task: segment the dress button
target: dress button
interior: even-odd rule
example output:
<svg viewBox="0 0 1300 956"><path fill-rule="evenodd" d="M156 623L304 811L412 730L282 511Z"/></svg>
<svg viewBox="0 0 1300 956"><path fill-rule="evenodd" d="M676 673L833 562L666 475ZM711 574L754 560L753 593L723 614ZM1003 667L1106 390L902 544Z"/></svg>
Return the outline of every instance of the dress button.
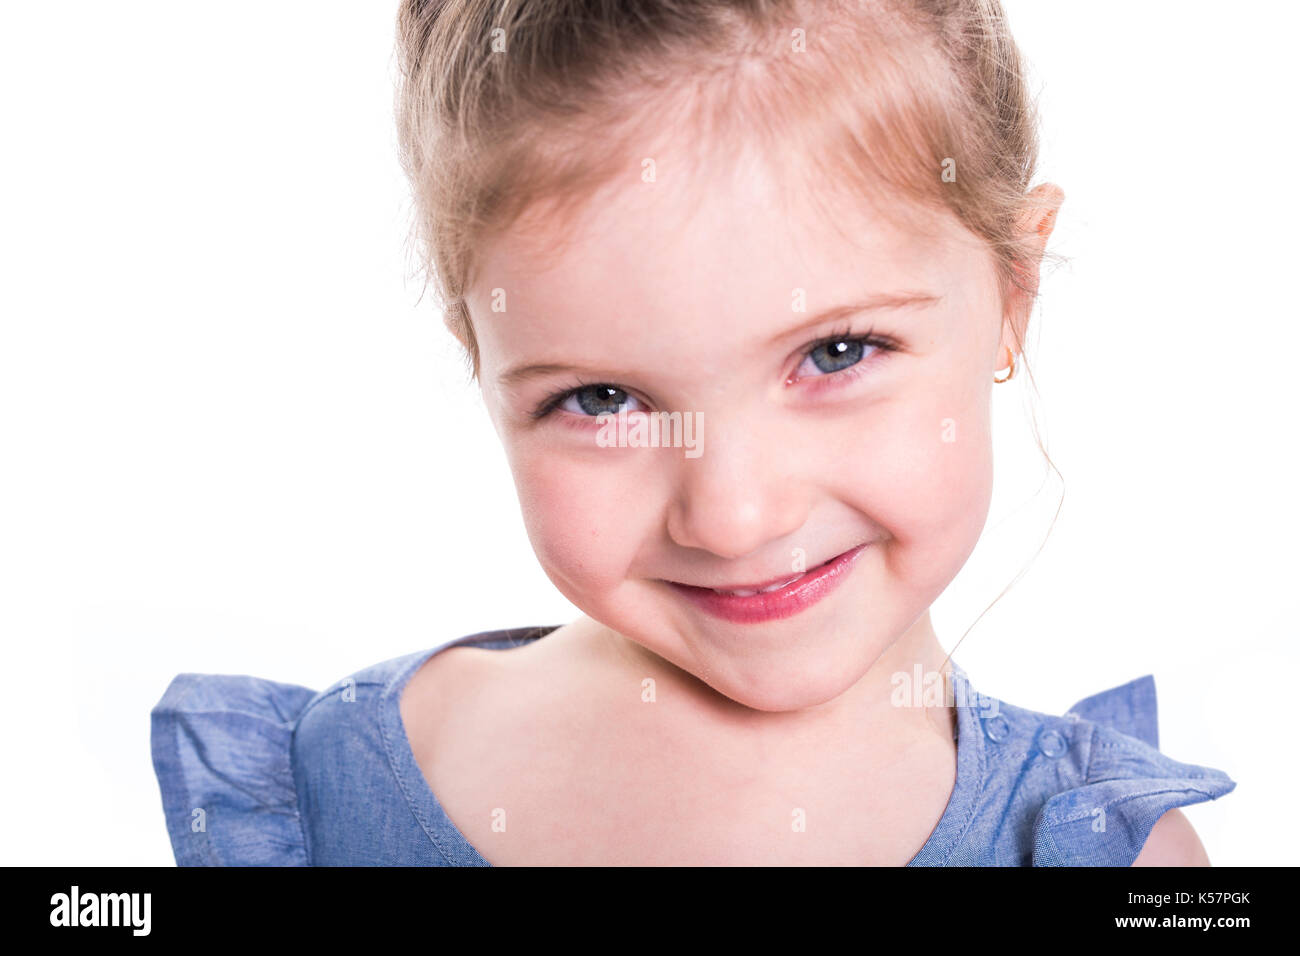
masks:
<svg viewBox="0 0 1300 956"><path fill-rule="evenodd" d="M1005 739L1009 735L1010 731L1009 725L1004 717L996 716L989 719L984 720L984 730L987 737L994 742L999 742Z"/></svg>
<svg viewBox="0 0 1300 956"><path fill-rule="evenodd" d="M1054 730L1048 730L1041 735L1039 745L1041 752L1046 756L1054 758L1062 755L1066 749L1066 743L1061 734Z"/></svg>

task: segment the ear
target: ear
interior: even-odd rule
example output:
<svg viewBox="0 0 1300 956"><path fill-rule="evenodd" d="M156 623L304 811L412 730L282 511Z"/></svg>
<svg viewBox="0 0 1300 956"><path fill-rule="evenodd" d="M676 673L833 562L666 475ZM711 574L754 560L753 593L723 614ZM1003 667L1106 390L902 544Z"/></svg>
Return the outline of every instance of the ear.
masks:
<svg viewBox="0 0 1300 956"><path fill-rule="evenodd" d="M1027 328L1039 282L1039 269L1042 255L1055 224L1057 212L1065 199L1063 190L1054 184L1048 183L1037 186L1027 194L1025 206L1017 221L1017 233L1020 239L1021 259L1016 268L1021 288L1013 285L1008 291L1001 336L995 359L995 372L1005 369L1008 350L1018 355L1026 338Z"/></svg>

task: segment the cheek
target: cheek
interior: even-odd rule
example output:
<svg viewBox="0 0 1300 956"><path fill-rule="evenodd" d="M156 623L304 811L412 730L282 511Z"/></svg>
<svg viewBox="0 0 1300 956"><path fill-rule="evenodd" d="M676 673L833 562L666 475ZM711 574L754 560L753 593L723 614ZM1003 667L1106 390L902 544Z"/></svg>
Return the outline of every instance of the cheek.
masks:
<svg viewBox="0 0 1300 956"><path fill-rule="evenodd" d="M567 457L540 440L507 450L528 538L543 568L559 589L569 598L614 587L623 581L645 531L637 524L644 518L628 508L637 500L631 495L617 492L621 483L636 489L636 472L606 455Z"/></svg>
<svg viewBox="0 0 1300 956"><path fill-rule="evenodd" d="M851 445L855 451L845 470L856 483L842 493L890 535L890 558L898 575L920 583L941 581L945 587L975 547L986 520L992 496L993 474L988 400L975 389L911 396L892 405L886 414L875 414L863 437Z"/></svg>

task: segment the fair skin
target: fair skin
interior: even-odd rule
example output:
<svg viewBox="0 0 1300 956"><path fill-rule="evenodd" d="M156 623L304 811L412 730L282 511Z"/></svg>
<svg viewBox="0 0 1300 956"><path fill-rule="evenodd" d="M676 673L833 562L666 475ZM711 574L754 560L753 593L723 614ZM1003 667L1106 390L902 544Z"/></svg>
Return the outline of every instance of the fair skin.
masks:
<svg viewBox="0 0 1300 956"><path fill-rule="evenodd" d="M479 340L482 397L509 458L529 538L551 582L585 615L544 639L508 652L459 647L436 656L410 681L401 708L417 760L448 815L491 864L905 864L920 850L944 811L956 776L953 709L893 706L891 674L941 671L945 657L928 610L970 556L986 521L992 488L990 390L1029 314L1027 298L1002 295L986 248L954 220L937 215L916 231L863 208L838 207L840 230L827 229L812 206L785 199L796 186L757 163L736 163L702 189L682 190L670 175L645 184L634 168L568 227L563 247L535 229L509 231L483 251L482 267L466 298ZM791 572L796 553L811 567L866 544L841 587L795 616L755 624L720 620L681 598L668 581L710 588L769 581ZM703 418L703 454L690 459L681 448L600 447L590 401L597 385L611 386L629 414L681 410ZM896 345L892 351L865 343L859 361L827 372L808 350L831 335L850 343L871 331ZM1196 835L1161 821L1144 851L1171 863ZM1021 226L1045 244L1060 190L1044 185ZM868 300L880 308L813 321L823 310ZM532 413L575 386L589 387L539 418ZM806 311L791 310L793 289L806 290ZM491 827L495 807L508 813L505 833ZM506 290L507 311L492 311L494 289ZM654 680L655 702L643 701L644 680Z"/></svg>

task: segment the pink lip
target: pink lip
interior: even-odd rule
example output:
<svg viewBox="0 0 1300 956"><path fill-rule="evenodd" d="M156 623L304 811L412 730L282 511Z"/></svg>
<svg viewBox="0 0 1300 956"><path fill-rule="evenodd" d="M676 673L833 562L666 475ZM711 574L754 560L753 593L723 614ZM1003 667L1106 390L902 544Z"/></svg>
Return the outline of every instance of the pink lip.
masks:
<svg viewBox="0 0 1300 956"><path fill-rule="evenodd" d="M746 596L719 594L713 589L668 582L677 592L711 615L736 623L759 623L793 616L818 602L831 593L844 578L856 559L869 545L860 545L809 571L786 587L774 591Z"/></svg>

